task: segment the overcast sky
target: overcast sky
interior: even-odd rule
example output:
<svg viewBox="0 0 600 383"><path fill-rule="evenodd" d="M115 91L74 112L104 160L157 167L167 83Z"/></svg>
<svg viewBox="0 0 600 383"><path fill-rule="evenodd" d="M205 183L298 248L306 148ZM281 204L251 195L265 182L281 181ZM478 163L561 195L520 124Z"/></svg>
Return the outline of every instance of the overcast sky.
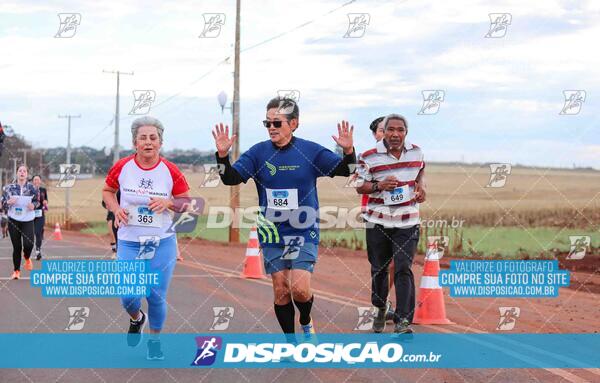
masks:
<svg viewBox="0 0 600 383"><path fill-rule="evenodd" d="M373 146L368 123L378 116L393 112L404 114L409 120L409 139L423 148L426 159L438 161L501 162L560 167L591 166L600 169L600 122L594 112L599 110L600 56L596 51L600 37L600 2L596 1L355 1L287 1L243 0L241 25L241 150L268 137L261 123L267 101L280 90L293 89L300 91L300 127L296 134L333 149L337 121L348 118L354 125L356 146L359 152ZM153 90L157 97L149 113L165 123L165 149L183 148L212 149L211 126L220 121L230 122L230 112L222 114L216 98L221 90L233 95L233 60L223 61L232 54L235 23L235 1L58 1L51 5L39 5L39 1L0 1L0 119L39 148L66 144L66 120L56 118L60 114L81 114L83 118L73 121L72 145L112 146L116 78L102 70L134 71L134 76L121 76L121 145L129 146L133 90ZM205 13L225 13L225 22L217 38L201 38ZM59 13L78 13L82 17L72 38L55 38L60 26ZM420 114L424 90L442 90L445 96L436 114ZM578 114L561 114L565 102L564 90L583 90L585 97ZM504 37L484 38L490 30L490 13L509 13ZM349 13L366 14L367 27L345 39L349 26ZM579 108L574 106L567 113L575 113Z"/></svg>

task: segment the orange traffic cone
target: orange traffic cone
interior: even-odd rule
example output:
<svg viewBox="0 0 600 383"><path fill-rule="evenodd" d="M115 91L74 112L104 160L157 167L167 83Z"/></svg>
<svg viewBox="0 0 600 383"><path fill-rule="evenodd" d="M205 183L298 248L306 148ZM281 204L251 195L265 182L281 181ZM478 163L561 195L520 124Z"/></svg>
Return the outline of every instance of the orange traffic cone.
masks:
<svg viewBox="0 0 600 383"><path fill-rule="evenodd" d="M443 256L443 251L438 251L438 245L436 240L430 241L428 237L427 254L426 252L423 275L420 282L419 297L417 300L415 315L413 321L416 324L454 324L446 318L446 315L443 291L439 283L439 270L440 272L439 259Z"/></svg>
<svg viewBox="0 0 600 383"><path fill-rule="evenodd" d="M262 262L260 254L260 248L259 244L257 231L256 227L252 227L249 233L249 237L246 252L244 266L241 276L247 278L261 279L266 277L263 271Z"/></svg>
<svg viewBox="0 0 600 383"><path fill-rule="evenodd" d="M53 239L56 240L62 240L62 235L59 223L57 222L55 226L54 234L53 235Z"/></svg>

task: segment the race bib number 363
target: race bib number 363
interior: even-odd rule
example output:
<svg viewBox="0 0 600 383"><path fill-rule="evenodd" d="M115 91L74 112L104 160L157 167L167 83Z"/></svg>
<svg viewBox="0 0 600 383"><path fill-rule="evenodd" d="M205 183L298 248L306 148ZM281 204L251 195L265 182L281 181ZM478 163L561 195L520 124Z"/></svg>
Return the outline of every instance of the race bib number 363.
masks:
<svg viewBox="0 0 600 383"><path fill-rule="evenodd" d="M162 215L156 214L147 206L140 205L138 206L130 206L128 209L129 213L128 222L129 225L147 227L155 227L160 228L162 224Z"/></svg>
<svg viewBox="0 0 600 383"><path fill-rule="evenodd" d="M268 207L272 209L283 210L298 209L298 189L266 189Z"/></svg>

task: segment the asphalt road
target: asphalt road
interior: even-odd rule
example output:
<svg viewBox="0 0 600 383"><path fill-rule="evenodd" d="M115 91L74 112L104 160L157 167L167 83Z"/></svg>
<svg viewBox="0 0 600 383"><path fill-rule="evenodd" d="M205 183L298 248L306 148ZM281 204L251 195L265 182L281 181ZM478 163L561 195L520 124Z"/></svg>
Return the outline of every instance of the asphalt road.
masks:
<svg viewBox="0 0 600 383"><path fill-rule="evenodd" d="M499 370L483 369L390 369L386 370L350 369L215 369L163 369L158 361L155 369L0 369L0 382L226 382L313 382L509 382L534 381L551 382L568 381L573 382L598 381L600 374L597 370L533 369ZM273 313L270 280L248 280L239 277L244 257L244 247L196 241L192 244L180 243L185 260L177 264L169 293L169 310L164 332L181 333L210 333L214 318L213 307L234 307L234 314L225 332L242 333L279 333L279 328ZM68 306L89 307L89 315L81 331L97 333L124 333L128 325L128 318L116 298L43 298L39 289L29 287L28 271L22 271L23 279L18 281L7 280L12 268L10 241L0 239L0 326L3 332L48 333L64 333L69 321ZM369 290L368 267L365 258L334 253L324 248L314 275L315 301L313 316L317 331L326 332L353 332L358 320L357 306L369 306ZM65 241L47 241L44 247L46 259L109 259L111 253L104 239L72 233L65 233ZM455 326L415 326L416 332L481 332L465 314L458 314L466 308L455 309L451 306L447 312L458 320ZM497 314L473 313L490 322L480 326L492 328L496 325ZM22 357L35 359L44 357L31 350L31 354ZM131 350L145 357L145 346ZM415 275L421 275L421 267L415 266Z"/></svg>

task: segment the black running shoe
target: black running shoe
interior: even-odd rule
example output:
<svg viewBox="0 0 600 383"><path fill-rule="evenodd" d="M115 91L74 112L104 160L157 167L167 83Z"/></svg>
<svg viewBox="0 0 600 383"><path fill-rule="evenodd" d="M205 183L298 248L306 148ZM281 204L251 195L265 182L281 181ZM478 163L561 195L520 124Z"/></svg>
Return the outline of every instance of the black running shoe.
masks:
<svg viewBox="0 0 600 383"><path fill-rule="evenodd" d="M373 323L372 328L375 333L380 333L384 331L385 327L385 321L386 307L381 307L377 309L377 313L375 318L374 319Z"/></svg>
<svg viewBox="0 0 600 383"><path fill-rule="evenodd" d="M410 326L410 324L408 320L404 319L399 322L395 324L395 326L394 331L395 335L408 334L412 334L413 330Z"/></svg>
<svg viewBox="0 0 600 383"><path fill-rule="evenodd" d="M146 322L146 315L141 309L140 311L142 318L137 321L130 318L130 324L127 336L127 342L128 346L133 347L137 346L141 342L143 330L145 326Z"/></svg>
<svg viewBox="0 0 600 383"><path fill-rule="evenodd" d="M390 301L387 301L386 306L386 322L391 322L393 323L395 312L393 309L392 304Z"/></svg>
<svg viewBox="0 0 600 383"><path fill-rule="evenodd" d="M42 255L40 250L38 250L40 249L36 250L36 260L38 260L38 261L42 259Z"/></svg>
<svg viewBox="0 0 600 383"><path fill-rule="evenodd" d="M161 344L160 340L148 340L147 346L148 348L147 356L147 360L164 360L164 355L161 349Z"/></svg>

